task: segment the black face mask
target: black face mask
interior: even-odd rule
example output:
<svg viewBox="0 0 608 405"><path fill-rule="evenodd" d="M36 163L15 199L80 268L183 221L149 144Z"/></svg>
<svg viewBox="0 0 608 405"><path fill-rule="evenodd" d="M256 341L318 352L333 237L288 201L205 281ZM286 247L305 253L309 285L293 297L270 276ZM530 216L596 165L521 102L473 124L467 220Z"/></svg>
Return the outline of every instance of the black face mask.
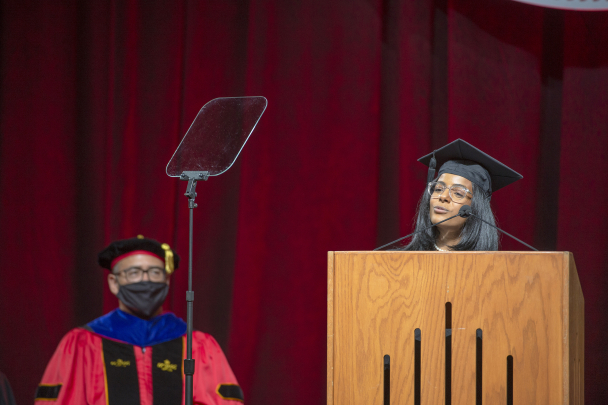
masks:
<svg viewBox="0 0 608 405"><path fill-rule="evenodd" d="M141 281L143 282L131 283L133 284L120 285L117 297L127 306L135 310L148 318L158 310L162 305L167 295L169 286L165 283L160 283L148 281Z"/></svg>

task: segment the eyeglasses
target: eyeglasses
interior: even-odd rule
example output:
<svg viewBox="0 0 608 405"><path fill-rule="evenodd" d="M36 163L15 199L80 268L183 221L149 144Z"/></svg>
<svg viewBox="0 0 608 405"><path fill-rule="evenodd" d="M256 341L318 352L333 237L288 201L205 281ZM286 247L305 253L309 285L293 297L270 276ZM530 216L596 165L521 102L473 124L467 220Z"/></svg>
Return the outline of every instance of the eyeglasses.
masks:
<svg viewBox="0 0 608 405"><path fill-rule="evenodd" d="M450 198L455 202L460 202L468 198L472 198L473 193L465 187L461 185L452 185L451 187L447 187L444 183L440 182L430 182L428 184L427 191L431 198L439 198L443 194L446 189L448 189ZM470 196L466 195L470 193Z"/></svg>
<svg viewBox="0 0 608 405"><path fill-rule="evenodd" d="M128 282L139 282L143 280L143 274L147 273L150 281L155 282L164 282L166 279L166 273L164 269L160 267L151 267L146 270L139 267L132 267L118 272L118 274L123 273Z"/></svg>

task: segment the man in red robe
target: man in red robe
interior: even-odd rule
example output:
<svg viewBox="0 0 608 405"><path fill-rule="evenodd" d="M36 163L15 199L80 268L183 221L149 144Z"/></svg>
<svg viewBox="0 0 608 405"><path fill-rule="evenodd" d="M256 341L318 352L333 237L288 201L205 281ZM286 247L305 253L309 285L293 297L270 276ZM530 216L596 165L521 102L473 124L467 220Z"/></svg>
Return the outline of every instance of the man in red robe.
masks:
<svg viewBox="0 0 608 405"><path fill-rule="evenodd" d="M115 241L98 255L99 264L110 271L108 282L110 291L119 298L119 308L91 322L83 327L73 329L62 339L48 365L36 393L36 404L47 404L52 401L62 404L117 405L159 405L184 403L184 385L183 362L186 350L186 323L171 313L162 313L162 304L168 292L170 276L179 263L179 257L168 245L140 236L136 238ZM218 343L210 335L194 330L192 356L196 363L194 378L194 403L208 405L243 403L243 393Z"/></svg>

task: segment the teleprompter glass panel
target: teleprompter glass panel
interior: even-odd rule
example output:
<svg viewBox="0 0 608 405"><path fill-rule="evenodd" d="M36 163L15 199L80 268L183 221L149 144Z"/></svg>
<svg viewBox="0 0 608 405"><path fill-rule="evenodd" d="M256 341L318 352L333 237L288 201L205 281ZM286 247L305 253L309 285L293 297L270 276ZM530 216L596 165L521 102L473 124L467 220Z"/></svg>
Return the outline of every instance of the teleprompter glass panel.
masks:
<svg viewBox="0 0 608 405"><path fill-rule="evenodd" d="M232 166L266 108L267 104L266 98L259 96L254 97L235 97L217 98L208 102L200 110L167 166L166 171L169 176L178 177L184 172L198 172L207 171L209 176L216 176L222 174Z"/></svg>

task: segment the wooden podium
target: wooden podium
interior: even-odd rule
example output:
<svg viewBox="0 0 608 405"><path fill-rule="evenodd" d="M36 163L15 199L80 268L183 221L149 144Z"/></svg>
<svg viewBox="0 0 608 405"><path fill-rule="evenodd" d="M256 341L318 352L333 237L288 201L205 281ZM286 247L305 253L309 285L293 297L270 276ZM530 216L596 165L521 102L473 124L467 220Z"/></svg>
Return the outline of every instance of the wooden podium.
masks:
<svg viewBox="0 0 608 405"><path fill-rule="evenodd" d="M584 404L584 301L572 253L566 252L329 252L328 283L327 405L504 404Z"/></svg>

